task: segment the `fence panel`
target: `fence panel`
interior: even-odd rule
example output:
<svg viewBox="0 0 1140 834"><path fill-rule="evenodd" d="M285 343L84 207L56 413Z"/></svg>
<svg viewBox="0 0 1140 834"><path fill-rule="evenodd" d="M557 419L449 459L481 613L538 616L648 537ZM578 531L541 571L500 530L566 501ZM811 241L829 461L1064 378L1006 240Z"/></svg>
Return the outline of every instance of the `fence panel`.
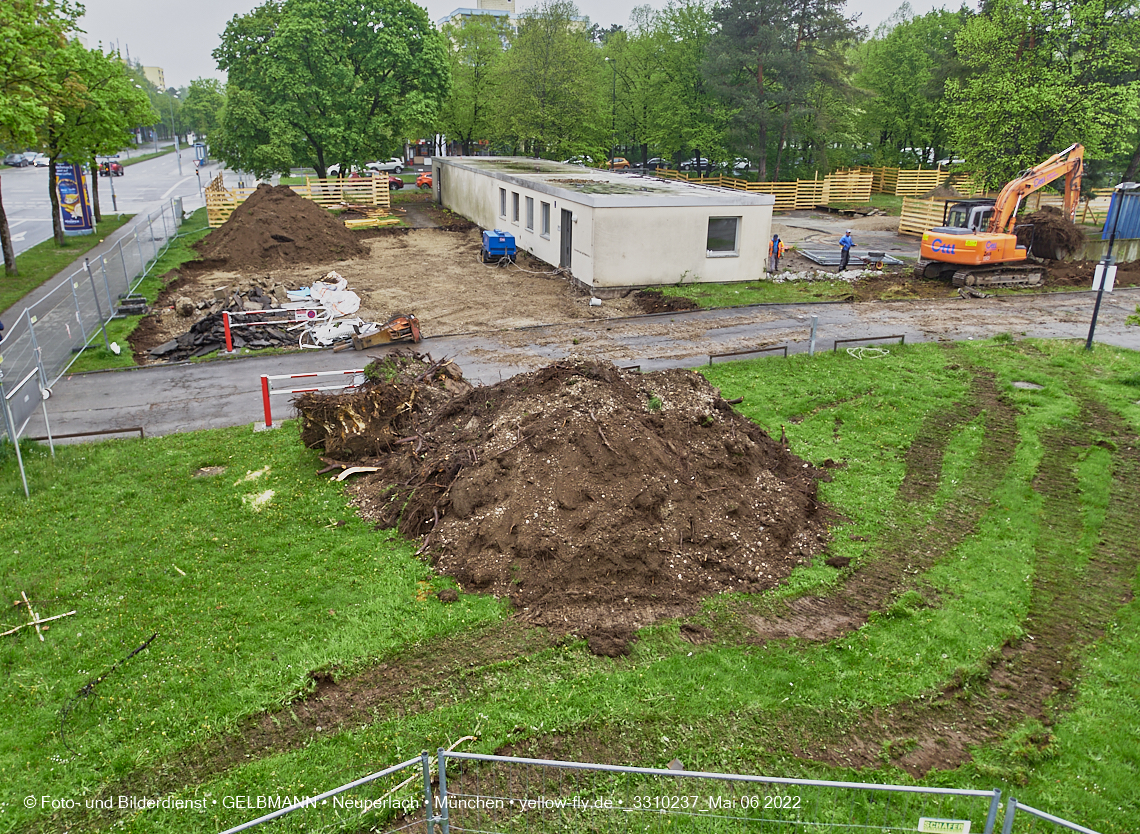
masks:
<svg viewBox="0 0 1140 834"><path fill-rule="evenodd" d="M163 252L176 235L182 218L173 201L136 223L106 255L91 259L26 309L10 325L0 346L0 357L6 381L22 380L35 368L49 387L64 373L85 345L102 342L101 328L114 314L121 297L134 289L154 259Z"/></svg>
<svg viewBox="0 0 1140 834"><path fill-rule="evenodd" d="M384 175L341 179L337 178L322 179L305 176L305 184L289 186L294 192L327 208L347 203L385 208L390 208L391 204L388 178ZM235 209L255 191L254 187L226 188L220 172L204 190L207 204L208 225L212 228L220 226L228 219Z"/></svg>
<svg viewBox="0 0 1140 834"><path fill-rule="evenodd" d="M437 803L446 812L447 831L514 832L656 832L795 832L810 830L828 834L874 831L919 831L922 818L970 823L970 831L993 834L1001 791L960 790L790 779L635 768L445 752Z"/></svg>
<svg viewBox="0 0 1140 834"><path fill-rule="evenodd" d="M1068 821L1018 802L1015 798L1011 798L1008 803L1002 829L1002 834L1062 834L1062 832L1078 832L1078 834L1098 834L1091 829Z"/></svg>
<svg viewBox="0 0 1140 834"><path fill-rule="evenodd" d="M898 170L896 187L893 193L897 196L914 197L931 190L945 183L949 177L949 173L940 167L935 169Z"/></svg>
<svg viewBox="0 0 1140 834"><path fill-rule="evenodd" d="M919 235L935 226L939 226L943 223L944 201L938 200L922 200L914 198L904 198L898 230L899 234L914 234Z"/></svg>

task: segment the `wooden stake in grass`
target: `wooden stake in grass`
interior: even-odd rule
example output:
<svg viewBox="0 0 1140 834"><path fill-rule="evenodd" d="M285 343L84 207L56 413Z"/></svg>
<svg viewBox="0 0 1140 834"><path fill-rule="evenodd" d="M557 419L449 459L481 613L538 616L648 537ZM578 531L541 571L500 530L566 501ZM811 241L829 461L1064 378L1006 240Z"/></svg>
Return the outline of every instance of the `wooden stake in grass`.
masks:
<svg viewBox="0 0 1140 834"><path fill-rule="evenodd" d="M45 639L39 625L40 621L31 606L25 592L21 591L21 595L35 626L37 634L42 643Z"/></svg>
<svg viewBox="0 0 1140 834"><path fill-rule="evenodd" d="M37 619L33 622L22 624L0 634L0 636L8 636L30 625L36 624L36 625L53 621L76 614L77 610L73 610L64 614L57 615L47 618Z"/></svg>

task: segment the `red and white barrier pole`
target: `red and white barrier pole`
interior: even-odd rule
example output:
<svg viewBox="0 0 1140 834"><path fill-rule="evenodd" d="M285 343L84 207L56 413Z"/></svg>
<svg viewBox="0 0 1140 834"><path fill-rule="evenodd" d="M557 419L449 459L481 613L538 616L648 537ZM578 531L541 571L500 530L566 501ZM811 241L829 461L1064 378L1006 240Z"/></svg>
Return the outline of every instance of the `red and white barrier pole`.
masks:
<svg viewBox="0 0 1140 834"><path fill-rule="evenodd" d="M230 315L228 311L223 311L223 316L225 337L226 351L228 353L232 353L233 351Z"/></svg>
<svg viewBox="0 0 1140 834"><path fill-rule="evenodd" d="M261 379L264 416L266 428L272 428L272 421L270 401L270 388L268 376L262 374Z"/></svg>

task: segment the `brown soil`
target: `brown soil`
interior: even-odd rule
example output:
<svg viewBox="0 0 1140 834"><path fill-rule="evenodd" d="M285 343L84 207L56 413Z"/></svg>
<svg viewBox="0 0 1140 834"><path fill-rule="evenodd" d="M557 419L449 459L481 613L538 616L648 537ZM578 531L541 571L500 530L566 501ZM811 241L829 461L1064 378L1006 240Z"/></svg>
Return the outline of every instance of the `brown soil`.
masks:
<svg viewBox="0 0 1140 834"><path fill-rule="evenodd" d="M1081 228L1077 226L1065 217L1062 211L1053 206L1044 206L1038 211L1019 219L1018 225L1026 224L1032 227L1018 230L1018 243L1027 246L1031 235L1032 240L1031 253L1038 258L1059 259L1079 250L1085 242L1085 235Z"/></svg>
<svg viewBox="0 0 1140 834"><path fill-rule="evenodd" d="M262 183L250 197L238 206L227 221L196 244L195 248L205 259L222 261L230 269L256 269L293 264L321 263L359 257L365 252L357 237L326 210L312 201L301 197L288 186L272 186Z"/></svg>
<svg viewBox="0 0 1140 834"><path fill-rule="evenodd" d="M676 296L665 296L661 290L649 289L642 289L633 294L633 299L643 312L649 313L675 312L699 309L699 305L690 299Z"/></svg>
<svg viewBox="0 0 1140 834"><path fill-rule="evenodd" d="M1046 286L1055 287L1072 287L1076 289L1091 289L1096 261L1076 261L1072 262L1050 261L1047 266ZM1140 260L1118 264L1115 280L1115 285L1119 287L1131 287L1140 286Z"/></svg>
<svg viewBox="0 0 1140 834"><path fill-rule="evenodd" d="M701 599L726 591L760 591L774 587L826 545L829 514L815 499L818 478L828 478L730 408L702 376L681 369L640 375L605 364L566 361L452 398L435 386L437 375L421 357L401 357L399 377L354 394L339 396L304 395L298 402L304 444L381 468L353 483L353 502L364 517L412 536L425 536L423 548L439 572L455 578L464 589L511 598L523 621L589 637L592 649L603 654L622 653L634 630L662 618L695 612ZM390 379L395 362L380 369Z"/></svg>

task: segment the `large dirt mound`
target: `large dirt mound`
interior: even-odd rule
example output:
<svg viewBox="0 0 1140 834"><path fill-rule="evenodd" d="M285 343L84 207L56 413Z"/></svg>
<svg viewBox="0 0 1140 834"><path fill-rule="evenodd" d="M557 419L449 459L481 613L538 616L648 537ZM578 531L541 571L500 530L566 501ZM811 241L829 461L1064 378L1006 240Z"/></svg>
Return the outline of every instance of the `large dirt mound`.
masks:
<svg viewBox="0 0 1140 834"><path fill-rule="evenodd" d="M1018 226L1031 223L1032 229L1026 228L1019 229L1017 233L1019 245L1028 245L1029 236L1032 235L1031 254L1040 258L1062 260L1067 256L1079 250L1085 242L1085 236L1081 229L1069 220L1060 209L1053 206L1044 206L1040 210L1018 219Z"/></svg>
<svg viewBox="0 0 1140 834"><path fill-rule="evenodd" d="M641 375L601 363L566 361L453 397L442 397L427 362L416 357L397 374L390 369L372 374L388 381L345 397L307 395L298 402L306 445L326 445L381 468L352 485L355 503L364 517L424 539L424 549L440 572L455 578L464 589L509 597L525 621L587 636L596 652L621 651L632 630L660 618L694 612L703 598L726 591L755 592L774 587L826 546L828 511L816 501L817 480L826 476L732 409L702 376L682 369ZM346 438L361 426L357 440Z"/></svg>
<svg viewBox="0 0 1140 834"><path fill-rule="evenodd" d="M288 186L271 186L263 183L235 210L227 221L196 244L195 248L203 258L224 261L227 269L263 269L268 267L316 263L360 257L367 251L354 234L322 207L310 200L301 197Z"/></svg>

